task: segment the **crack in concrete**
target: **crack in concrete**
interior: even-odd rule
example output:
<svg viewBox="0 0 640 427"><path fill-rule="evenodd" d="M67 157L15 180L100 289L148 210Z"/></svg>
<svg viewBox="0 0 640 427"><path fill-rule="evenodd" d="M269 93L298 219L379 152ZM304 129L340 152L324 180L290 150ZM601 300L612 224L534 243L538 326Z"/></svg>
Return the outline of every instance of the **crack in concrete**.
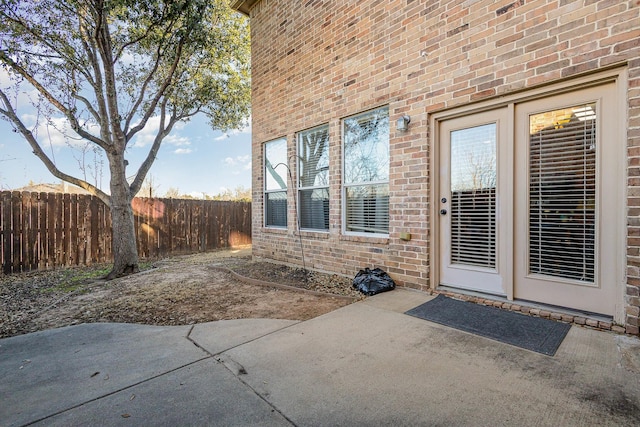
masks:
<svg viewBox="0 0 640 427"><path fill-rule="evenodd" d="M262 338L291 327L297 325L302 322L296 322L296 323L285 326L251 339L230 347L218 353L213 354L198 344L195 340L191 338L191 334L196 325L192 325L187 334L186 338L197 347L211 356L218 363L225 367L240 383L271 408L273 412L277 413L293 426L297 426L292 420L262 394L248 383L241 377L249 374L244 366L226 354L229 351Z"/></svg>
<svg viewBox="0 0 640 427"><path fill-rule="evenodd" d="M243 385L272 409L272 411L277 413L293 426L297 426L284 412L277 407L262 394L241 377L249 374L242 365L230 357L222 355L219 355L214 358L231 372L239 382Z"/></svg>
<svg viewBox="0 0 640 427"><path fill-rule="evenodd" d="M95 402L105 398L148 382L167 375L184 368L198 363L211 358L211 356L207 356L180 366L158 374L120 388L80 403L45 416L22 425L24 427L32 425L46 420L64 413L81 407L93 402Z"/></svg>

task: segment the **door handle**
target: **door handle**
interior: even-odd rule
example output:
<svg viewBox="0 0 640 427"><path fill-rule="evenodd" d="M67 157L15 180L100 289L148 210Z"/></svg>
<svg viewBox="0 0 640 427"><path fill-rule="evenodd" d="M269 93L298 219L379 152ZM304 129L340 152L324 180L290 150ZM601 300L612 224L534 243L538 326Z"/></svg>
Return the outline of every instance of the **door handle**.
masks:
<svg viewBox="0 0 640 427"><path fill-rule="evenodd" d="M441 209L440 212L441 215L445 215L447 214L447 210L445 209Z"/></svg>

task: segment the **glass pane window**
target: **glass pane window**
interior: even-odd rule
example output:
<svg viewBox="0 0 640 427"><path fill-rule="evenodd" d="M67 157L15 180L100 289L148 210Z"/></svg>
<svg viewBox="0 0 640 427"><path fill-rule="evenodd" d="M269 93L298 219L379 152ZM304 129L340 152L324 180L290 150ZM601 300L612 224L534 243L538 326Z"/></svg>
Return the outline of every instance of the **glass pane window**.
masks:
<svg viewBox="0 0 640 427"><path fill-rule="evenodd" d="M265 226L278 227L287 227L287 178L288 174L287 161L287 148L286 139L282 138L265 143L264 153L265 153L264 163L265 201Z"/></svg>
<svg viewBox="0 0 640 427"><path fill-rule="evenodd" d="M452 131L450 136L451 156L451 213L450 236L451 260L452 264L475 265L490 268L496 268L496 178L497 174L496 147L496 135L497 127L494 123Z"/></svg>
<svg viewBox="0 0 640 427"><path fill-rule="evenodd" d="M470 128L457 130L451 133L451 191L468 191L495 188L497 172L496 151L496 124L493 123Z"/></svg>
<svg viewBox="0 0 640 427"><path fill-rule="evenodd" d="M596 214L596 144L596 104L584 104L565 109L550 111L530 116L529 202L529 272L592 283L595 279L595 225L598 221Z"/></svg>
<svg viewBox="0 0 640 427"><path fill-rule="evenodd" d="M389 226L389 121L388 107L384 107L345 119L343 123L344 157L345 217L345 230L349 232L383 234L388 234Z"/></svg>
<svg viewBox="0 0 640 427"><path fill-rule="evenodd" d="M265 144L265 191L278 190L287 190L287 145L285 139L278 139Z"/></svg>
<svg viewBox="0 0 640 427"><path fill-rule="evenodd" d="M356 184L360 183L388 181L389 175L389 121L388 108L386 107L349 118L344 120L344 153L345 161L344 175L346 184Z"/></svg>
<svg viewBox="0 0 640 427"><path fill-rule="evenodd" d="M299 216L301 229L324 230L329 230L329 137L328 126L324 125L298 134L298 180Z"/></svg>
<svg viewBox="0 0 640 427"><path fill-rule="evenodd" d="M329 139L328 126L323 126L307 131L298 133L299 187L303 188L318 187L328 187L329 153Z"/></svg>

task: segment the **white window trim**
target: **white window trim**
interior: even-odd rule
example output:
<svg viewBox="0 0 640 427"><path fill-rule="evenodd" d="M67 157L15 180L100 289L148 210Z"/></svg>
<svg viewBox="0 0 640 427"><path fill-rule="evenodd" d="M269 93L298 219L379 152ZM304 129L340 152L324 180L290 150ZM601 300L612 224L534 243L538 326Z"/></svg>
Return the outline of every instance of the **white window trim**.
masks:
<svg viewBox="0 0 640 427"><path fill-rule="evenodd" d="M299 227L303 231L317 233L329 233L330 225L325 229L309 228L302 227L301 222L301 218L302 210L301 212L300 194L302 191L311 190L326 189L329 195L329 202L331 198L330 181L324 186L312 186L302 187L300 181L300 141L301 135L307 132L311 132L322 128L326 128L329 135L329 124L324 124L312 128L301 131L296 134L296 161L297 159L296 168L297 173L296 200L297 204L296 215ZM331 159L329 155L329 171L331 170ZM330 140L327 149L329 154L330 144Z"/></svg>
<svg viewBox="0 0 640 427"><path fill-rule="evenodd" d="M286 180L285 181L286 189L268 190L267 189L266 164L267 154L266 148L268 144L280 140L284 140L288 150L287 137L280 137L267 141L262 144L262 163L263 185L263 227L265 228L282 230L288 228L289 217L288 214L288 194L289 186ZM268 205L267 200L267 194L282 193L284 191L287 202L286 223L284 226L274 225L267 225L267 209Z"/></svg>
<svg viewBox="0 0 640 427"><path fill-rule="evenodd" d="M340 120L341 157L341 217L341 230L343 235L348 236L371 238L388 238L390 233L359 232L347 230L347 197L346 199L347 188L358 186L372 186L384 184L390 185L390 179L382 181L370 181L345 184L345 177L346 164L345 153L345 144L344 121L348 119L369 113L386 107L389 112L389 105L383 105L378 107L345 117ZM391 135L389 134L388 138L389 150L389 164L391 155L390 144ZM389 196L391 195L390 186L389 188Z"/></svg>

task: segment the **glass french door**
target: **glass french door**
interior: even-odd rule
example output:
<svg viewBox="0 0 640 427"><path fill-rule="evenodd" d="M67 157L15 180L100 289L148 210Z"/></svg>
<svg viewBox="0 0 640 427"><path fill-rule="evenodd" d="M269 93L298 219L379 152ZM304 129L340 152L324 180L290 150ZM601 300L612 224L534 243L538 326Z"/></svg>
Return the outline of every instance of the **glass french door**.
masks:
<svg viewBox="0 0 640 427"><path fill-rule="evenodd" d="M503 202L502 194L510 187L499 169L504 168L508 171L505 147L506 131L506 108L443 122L441 129L442 143L440 151L441 173L439 206L441 246L440 284L499 295L505 295L505 275L508 271L506 238L507 232L505 226L510 223L500 220L509 214L509 206Z"/></svg>
<svg viewBox="0 0 640 427"><path fill-rule="evenodd" d="M439 284L452 287L609 315L615 312L615 291L619 275L621 237L620 218L622 210L621 143L618 123L615 84L611 83L510 105L503 108L450 119L439 122L439 197L438 202L439 232Z"/></svg>
<svg viewBox="0 0 640 427"><path fill-rule="evenodd" d="M592 312L611 315L615 310L615 284L619 236L620 188L624 184L619 177L620 156L614 83L516 105L516 161L520 172L516 176L516 186L520 191L516 193L516 255L514 297Z"/></svg>

